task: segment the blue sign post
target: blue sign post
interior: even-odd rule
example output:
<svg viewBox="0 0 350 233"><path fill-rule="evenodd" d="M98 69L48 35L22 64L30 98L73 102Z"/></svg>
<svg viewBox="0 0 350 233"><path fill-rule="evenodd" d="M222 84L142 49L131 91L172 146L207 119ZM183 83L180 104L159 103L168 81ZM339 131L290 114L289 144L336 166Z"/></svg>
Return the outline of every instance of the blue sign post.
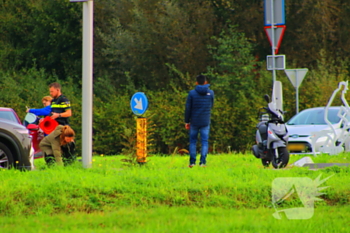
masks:
<svg viewBox="0 0 350 233"><path fill-rule="evenodd" d="M140 116L144 114L148 108L148 100L146 96L143 92L136 92L132 97L130 103L131 109L135 115L136 115Z"/></svg>
<svg viewBox="0 0 350 233"><path fill-rule="evenodd" d="M148 108L148 100L145 94L141 92L136 92L132 97L130 102L131 108L134 114L138 116L136 120L136 153L136 161L141 165L146 163L147 151L147 118L141 117L146 111Z"/></svg>
<svg viewBox="0 0 350 233"><path fill-rule="evenodd" d="M268 37L270 41L272 49L272 66L271 68L273 76L273 83L276 81L275 58L276 53L278 53L279 47L286 27L285 24L285 7L284 0L264 0L264 18L265 30Z"/></svg>

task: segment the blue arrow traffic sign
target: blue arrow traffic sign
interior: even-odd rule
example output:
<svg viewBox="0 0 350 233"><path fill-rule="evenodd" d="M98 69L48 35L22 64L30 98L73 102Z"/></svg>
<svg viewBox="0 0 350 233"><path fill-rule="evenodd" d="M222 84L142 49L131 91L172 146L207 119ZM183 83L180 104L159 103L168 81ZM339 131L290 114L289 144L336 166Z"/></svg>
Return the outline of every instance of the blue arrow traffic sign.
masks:
<svg viewBox="0 0 350 233"><path fill-rule="evenodd" d="M139 115L139 116L145 113L148 108L148 100L146 96L143 92L136 92L132 97L130 103L131 109L135 115Z"/></svg>

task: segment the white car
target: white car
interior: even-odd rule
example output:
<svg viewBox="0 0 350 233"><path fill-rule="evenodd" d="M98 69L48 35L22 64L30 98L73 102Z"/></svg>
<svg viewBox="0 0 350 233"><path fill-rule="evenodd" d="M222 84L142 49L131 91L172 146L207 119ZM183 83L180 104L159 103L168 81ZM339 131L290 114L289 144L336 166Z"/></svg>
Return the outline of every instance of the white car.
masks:
<svg viewBox="0 0 350 233"><path fill-rule="evenodd" d="M325 115L326 107L317 107L303 110L291 118L286 124L289 133L288 146L288 150L293 154L313 154L322 152L326 153L329 151L333 151L340 152L340 150L350 151L350 135L349 131L350 117L346 114L345 107L333 106L328 108L328 113L325 121ZM335 154L334 152L329 154Z"/></svg>

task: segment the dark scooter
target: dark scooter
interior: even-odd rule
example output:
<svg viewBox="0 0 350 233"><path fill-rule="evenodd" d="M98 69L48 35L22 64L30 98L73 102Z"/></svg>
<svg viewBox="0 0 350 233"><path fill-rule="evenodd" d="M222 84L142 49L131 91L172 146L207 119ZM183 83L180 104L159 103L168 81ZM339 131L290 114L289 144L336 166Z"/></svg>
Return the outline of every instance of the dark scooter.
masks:
<svg viewBox="0 0 350 233"><path fill-rule="evenodd" d="M287 129L283 120L283 114L286 112L276 109L275 103L271 102L269 95L265 95L264 98L268 104L268 107L259 108L258 115L259 122L256 127L257 128L256 135L256 145L253 145L252 149L253 153L256 158L261 159L263 166L268 167L271 162L274 168L283 168L288 165L289 159L289 151L287 150L288 140L289 135Z"/></svg>

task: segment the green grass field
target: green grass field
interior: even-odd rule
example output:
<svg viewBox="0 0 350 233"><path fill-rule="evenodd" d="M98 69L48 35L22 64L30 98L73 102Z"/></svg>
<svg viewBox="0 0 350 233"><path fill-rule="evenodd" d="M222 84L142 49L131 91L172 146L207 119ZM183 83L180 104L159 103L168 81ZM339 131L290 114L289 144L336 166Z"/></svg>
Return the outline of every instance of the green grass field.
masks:
<svg viewBox="0 0 350 233"><path fill-rule="evenodd" d="M310 170L306 168L290 167L278 170L272 168L264 169L260 161L251 155L232 154L230 155L208 155L208 167L188 168L188 156L150 157L144 166L126 166L121 163L122 156L94 156L92 168L84 169L79 162L70 167L59 167L47 168L42 159L36 161L36 171L22 172L15 170L1 170L0 232L148 232L350 232L350 167L333 167L317 170ZM273 217L275 210L272 204L272 184L275 178L288 177L307 177L314 180L321 175L321 179L332 176L319 187L327 187L319 198L324 201L315 201L313 216L308 219L288 219L285 215L279 220ZM322 155L311 158L316 162L350 162L350 157L347 153L335 156ZM302 207L296 199L290 198L280 205L278 210L295 207ZM291 156L290 164L303 157L301 156Z"/></svg>

